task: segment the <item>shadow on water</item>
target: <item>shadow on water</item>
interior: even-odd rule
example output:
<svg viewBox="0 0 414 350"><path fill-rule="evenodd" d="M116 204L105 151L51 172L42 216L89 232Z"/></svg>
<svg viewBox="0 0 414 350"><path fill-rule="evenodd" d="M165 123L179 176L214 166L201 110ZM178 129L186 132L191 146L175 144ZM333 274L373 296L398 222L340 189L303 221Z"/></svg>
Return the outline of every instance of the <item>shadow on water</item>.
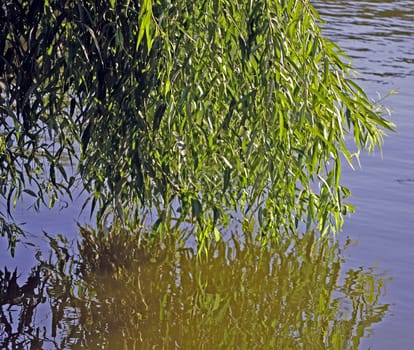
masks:
<svg viewBox="0 0 414 350"><path fill-rule="evenodd" d="M254 242L241 244L239 239L216 243L208 257L197 257L193 249L180 247L174 239L150 244L140 241L140 237L121 230L112 232L107 236L81 227L82 240L76 252L64 239L49 238L51 249L49 257L37 255L38 262L27 279L20 282L19 271L9 271L5 266L0 273L0 340L2 349L81 349L85 348L130 349L358 349L361 339L368 336L372 325L381 321L388 310L388 305L381 303L386 277L368 268L342 270L344 261L343 252L346 247L336 241L319 239L313 234L286 239L276 246L264 248Z"/></svg>

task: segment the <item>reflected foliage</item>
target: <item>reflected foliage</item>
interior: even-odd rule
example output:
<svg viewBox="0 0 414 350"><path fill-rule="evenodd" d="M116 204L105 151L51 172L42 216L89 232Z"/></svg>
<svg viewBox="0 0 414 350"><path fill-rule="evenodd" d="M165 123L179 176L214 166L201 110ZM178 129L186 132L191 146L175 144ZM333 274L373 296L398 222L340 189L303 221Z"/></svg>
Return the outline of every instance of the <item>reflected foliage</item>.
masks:
<svg viewBox="0 0 414 350"><path fill-rule="evenodd" d="M127 233L128 240L116 243L116 237L127 234L118 229L105 234L82 228L83 241L79 245L80 260L68 258L67 243L50 238L54 252L47 260L39 256L39 265L33 270L30 288L16 285L16 274L6 270L1 275L3 342L10 344L18 337L43 342L43 348L76 349L89 348L124 349L177 349L358 349L361 339L369 335L373 324L381 321L389 307L381 302L385 279L373 270L364 268L343 271L342 249L337 241L317 238L313 233L301 237L293 236L276 246L264 248L252 242L241 244L238 238L212 245L208 256L198 257L193 249L175 245L171 235L168 242L142 242L139 234ZM15 332L16 324L26 324ZM31 294L24 294L23 289L33 290ZM41 307L47 310L41 314Z"/></svg>
<svg viewBox="0 0 414 350"><path fill-rule="evenodd" d="M35 315L40 304L45 302L47 279L41 264L32 270L30 275L25 283L20 285L18 281L17 269L12 272L5 267L4 271L0 271L0 345L1 349L42 349L44 332L40 326L32 328Z"/></svg>

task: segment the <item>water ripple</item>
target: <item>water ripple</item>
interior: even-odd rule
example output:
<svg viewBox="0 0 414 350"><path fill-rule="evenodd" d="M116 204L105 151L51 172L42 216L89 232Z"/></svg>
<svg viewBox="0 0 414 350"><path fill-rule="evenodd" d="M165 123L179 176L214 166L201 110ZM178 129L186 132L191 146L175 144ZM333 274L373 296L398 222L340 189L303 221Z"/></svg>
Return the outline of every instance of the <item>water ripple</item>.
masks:
<svg viewBox="0 0 414 350"><path fill-rule="evenodd" d="M380 78L387 77L414 77L414 1L376 1L372 0L368 1L316 0L311 1L326 22L324 26L324 35L338 42L351 58L355 58L354 67L361 75L360 80L369 80L382 83Z"/></svg>

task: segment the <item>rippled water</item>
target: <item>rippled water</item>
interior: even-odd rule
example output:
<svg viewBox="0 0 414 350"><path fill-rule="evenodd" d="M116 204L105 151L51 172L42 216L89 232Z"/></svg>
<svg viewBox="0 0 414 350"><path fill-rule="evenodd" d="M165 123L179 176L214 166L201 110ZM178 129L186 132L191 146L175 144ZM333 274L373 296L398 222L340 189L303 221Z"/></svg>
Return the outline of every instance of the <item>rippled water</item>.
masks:
<svg viewBox="0 0 414 350"><path fill-rule="evenodd" d="M410 1L380 1L376 0L366 1L344 1L320 0L312 2L318 9L323 18L327 23L325 27L325 34L339 43L353 59L354 68L362 74L360 79L380 85L387 85L399 78L405 79L414 76L414 49L413 45L414 25L414 3Z"/></svg>
<svg viewBox="0 0 414 350"><path fill-rule="evenodd" d="M192 248L177 248L173 232L164 246L155 241L154 249L142 246L137 241L136 230L113 230L108 237L91 230L80 229L83 240L79 247L81 257L71 254L67 244L51 237L49 243L54 254L39 257L26 281L19 279L19 273L0 268L0 348L15 349L219 349L312 349L349 350L358 348L362 338L368 335L373 324L379 323L388 312L389 305L381 303L386 278L369 268L345 269L341 243L318 239L315 234L309 233L302 237L293 236L265 250L259 242L240 245L240 238L212 245L208 257L198 258Z"/></svg>
<svg viewBox="0 0 414 350"><path fill-rule="evenodd" d="M393 281L388 285L387 300L392 304L392 315L376 326L374 336L364 341L362 349L372 345L372 349L412 349L414 342L414 189L414 1L342 1L321 0L313 2L326 22L324 34L337 41L352 59L353 66L358 73L357 78L368 94L374 98L378 92L383 96L393 89L398 90L397 94L386 99L383 103L393 109L392 119L397 125L397 133L386 137L382 155L366 156L361 157L362 168L356 171L346 169L344 175L344 183L350 187L353 195L350 201L357 206L356 213L346 221L344 230L345 234L358 241L358 246L350 251L347 264L355 266L364 266L376 261L380 269L387 270Z"/></svg>
<svg viewBox="0 0 414 350"><path fill-rule="evenodd" d="M234 348L242 343L251 348L312 348L318 335L318 348L352 349L411 349L414 342L414 226L414 25L414 1L334 1L313 0L325 21L325 34L340 44L351 58L360 83L374 99L378 91L383 96L395 88L399 93L386 99L384 103L393 109L392 119L397 125L397 133L386 138L382 155L361 156L362 170L344 169L343 183L350 187L357 210L346 222L342 235L358 242L358 246L347 248L344 260L342 246L317 245L311 236L295 241L296 250L282 249L274 255L264 254L258 263L258 252L234 246L229 251L219 245L209 261L200 266L190 251L182 251L162 262L135 258L130 262L139 273L131 273L131 269L105 277L96 272L95 259L97 252L87 253L91 246L84 246L84 255L90 257L82 264L65 255L65 250L56 249L56 240L49 241L56 252L54 260L35 261L32 249L20 246L13 261L1 255L0 278L7 300L1 300L11 307L0 315L0 343L7 334L17 333L13 344L38 344L38 348L125 347L159 341L160 348L174 348L174 341L193 349L198 343L192 341L201 339L204 348ZM56 209L35 214L22 208L16 213L17 221L27 221L29 231L39 234L44 230L52 233L76 234L79 208L83 203L79 200L61 213ZM108 253L105 246L101 253L109 262L123 257ZM6 273L5 264L11 272L17 266L21 277L17 279ZM394 279L389 284L379 271ZM33 296L22 302L23 291ZM27 272L32 270L33 280L26 280ZM381 297L385 284L387 291L385 299ZM375 332L367 338L372 324ZM369 269L375 263L378 269ZM78 268L84 271L78 277ZM391 313L386 311L391 303Z"/></svg>

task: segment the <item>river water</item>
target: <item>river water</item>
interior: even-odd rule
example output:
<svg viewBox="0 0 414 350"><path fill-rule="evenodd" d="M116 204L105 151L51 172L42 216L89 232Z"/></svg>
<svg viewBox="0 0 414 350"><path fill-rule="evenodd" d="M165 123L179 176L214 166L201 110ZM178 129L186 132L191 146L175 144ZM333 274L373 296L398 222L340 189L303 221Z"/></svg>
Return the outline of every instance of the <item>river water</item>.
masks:
<svg viewBox="0 0 414 350"><path fill-rule="evenodd" d="M411 349L414 342L414 184L414 114L414 1L352 1L313 0L314 4L323 16L325 35L338 42L351 58L357 74L356 78L370 96L385 95L394 88L399 92L383 102L393 110L392 119L397 125L397 132L386 137L382 153L361 156L362 169L344 168L343 181L352 191L350 202L356 206L356 212L346 220L340 240L350 239L353 243L345 250L346 243L317 242L312 235L294 239L266 253L255 247L245 248L238 246L237 240L229 246L218 244L207 261L200 263L191 250L169 251L161 247L156 254L139 250L129 234L118 232L110 240L114 246L90 232L81 230L85 239L79 248L84 256L81 263L68 255L68 245L56 239L58 233L72 237L80 233L76 221L89 222L88 214L79 217L79 209L83 202L82 197L61 211L57 208L36 213L26 210L26 205L19 205L16 214L16 222L27 221L26 229L39 238L28 238L43 250L43 256L36 260L33 247L18 245L15 259L9 259L7 251L0 252L0 347L25 349L114 348L180 348L221 349L245 348L254 349ZM43 230L55 238L40 238ZM49 259L46 251L51 248L54 252ZM10 272L17 268L16 279ZM110 270L114 265L126 268ZM125 259L125 250L131 258Z"/></svg>
<svg viewBox="0 0 414 350"><path fill-rule="evenodd" d="M386 99L383 104L392 108L392 120L397 124L397 133L388 135L385 139L382 155L378 152L373 156L362 155L361 160L362 168L355 171L344 169L343 181L351 189L352 195L351 202L357 207L356 212L346 222L343 233L358 241L358 246L349 250L346 264L356 266L364 266L376 261L380 269L386 270L393 280L388 284L386 298L391 304L391 315L376 326L374 335L363 344L372 345L372 349L412 349L414 342L414 90L414 1L393 0L347 1L318 0L313 2L326 22L325 26L325 35L335 40L352 59L353 66L358 73L357 80L365 89L369 96L376 97L377 91L383 96L394 89L399 93Z"/></svg>

